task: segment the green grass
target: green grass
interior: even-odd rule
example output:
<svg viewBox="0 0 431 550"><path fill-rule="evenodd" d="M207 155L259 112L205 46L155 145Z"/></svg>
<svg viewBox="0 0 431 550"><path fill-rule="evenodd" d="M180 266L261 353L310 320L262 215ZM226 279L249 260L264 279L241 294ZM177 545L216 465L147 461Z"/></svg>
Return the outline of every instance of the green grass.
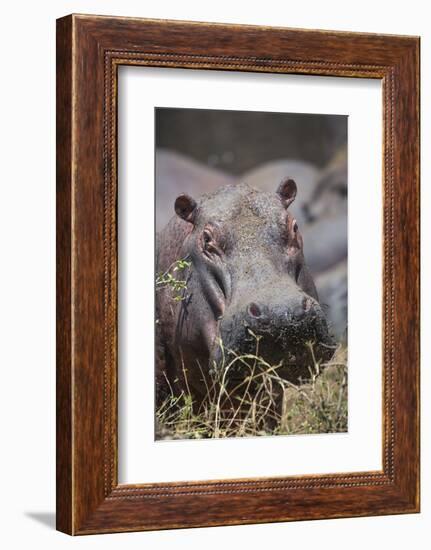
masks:
<svg viewBox="0 0 431 550"><path fill-rule="evenodd" d="M340 346L327 364L320 364L315 359L312 345L307 343L310 353L309 378L296 386L282 378L279 373L282 365L269 365L258 353L259 338L257 338L256 354L240 355L227 351L223 354L225 358L222 367L204 381L208 392L199 406L195 403L189 391L184 391L177 395L173 393L156 409L156 439L190 439L326 433L347 432L347 348ZM231 372L240 363L245 374L244 380L234 384L230 379Z"/></svg>

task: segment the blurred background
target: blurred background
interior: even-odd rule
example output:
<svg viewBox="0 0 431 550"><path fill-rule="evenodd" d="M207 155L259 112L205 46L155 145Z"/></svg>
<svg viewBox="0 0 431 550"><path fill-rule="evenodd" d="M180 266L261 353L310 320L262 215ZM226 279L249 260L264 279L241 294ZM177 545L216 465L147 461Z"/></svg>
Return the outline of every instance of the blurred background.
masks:
<svg viewBox="0 0 431 550"><path fill-rule="evenodd" d="M347 339L347 116L333 115L277 113L243 111L156 108L156 153L156 229L160 232L174 213L174 200L181 193L187 193L195 197L211 192L222 185L244 181L252 187L265 191L274 191L281 179L287 176L294 177L298 187L298 195L290 209L297 220L304 239L304 254L314 278L321 303L324 308L334 336L340 341Z"/></svg>

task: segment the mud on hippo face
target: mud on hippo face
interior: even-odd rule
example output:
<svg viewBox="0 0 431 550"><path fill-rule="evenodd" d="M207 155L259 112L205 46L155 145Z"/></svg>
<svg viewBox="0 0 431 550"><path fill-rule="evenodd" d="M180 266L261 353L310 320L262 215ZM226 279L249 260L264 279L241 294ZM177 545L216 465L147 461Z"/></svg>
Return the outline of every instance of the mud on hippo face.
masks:
<svg viewBox="0 0 431 550"><path fill-rule="evenodd" d="M245 184L229 185L197 201L186 195L180 195L175 202L175 212L186 224L185 238L180 249L180 257L187 257L192 263L187 282L187 293L178 306L170 354L172 358L179 357L187 369L189 383L197 394L203 391L202 377L207 369L221 367L223 353L230 349L239 354L256 353L256 337L259 337L259 355L272 365L284 362L283 377L295 382L301 377L309 376L310 355L305 361L306 341L313 341L318 358L329 359L333 352L333 345L312 278L304 260L302 237L297 222L287 209L296 197L297 188L295 182L289 178L282 181L274 193L259 192Z"/></svg>

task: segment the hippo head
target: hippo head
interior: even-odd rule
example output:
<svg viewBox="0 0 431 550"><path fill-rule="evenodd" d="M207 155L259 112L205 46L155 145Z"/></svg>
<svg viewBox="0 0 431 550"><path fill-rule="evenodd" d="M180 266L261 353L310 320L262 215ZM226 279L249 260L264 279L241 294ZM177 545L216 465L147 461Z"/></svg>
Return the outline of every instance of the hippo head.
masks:
<svg viewBox="0 0 431 550"><path fill-rule="evenodd" d="M175 201L175 211L188 225L189 230L181 254L190 258L192 265L187 287L188 298L182 301L178 320L177 336L187 360L198 358L203 369L221 365L222 354L229 350L239 354L256 353L257 336L259 341L259 355L272 365L285 361L285 377L293 381L309 372L304 360L307 341L314 342L318 356L328 358L334 352L325 317L319 304L315 286L304 260L303 243L298 224L288 209L297 194L297 185L288 177L271 193L254 190L244 183L225 186L214 193L196 200L186 195L180 195Z"/></svg>

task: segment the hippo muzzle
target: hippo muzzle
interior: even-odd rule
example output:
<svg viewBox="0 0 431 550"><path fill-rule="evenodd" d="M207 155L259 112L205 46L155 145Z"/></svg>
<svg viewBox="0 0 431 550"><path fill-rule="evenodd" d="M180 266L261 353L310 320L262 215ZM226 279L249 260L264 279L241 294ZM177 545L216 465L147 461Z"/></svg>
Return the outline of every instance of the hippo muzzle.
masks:
<svg viewBox="0 0 431 550"><path fill-rule="evenodd" d="M313 361L323 362L330 359L335 348L333 340L329 334L325 316L317 300L298 289L289 289L286 298L286 289L270 287L264 292L258 290L252 300L244 299L229 308L220 324L220 340L223 344L224 352L240 355L257 355L273 366L282 365L282 377L294 383L310 377L310 369L314 368ZM220 365L222 351L217 347L213 356L215 363ZM233 374L235 378L241 378L241 362L238 362Z"/></svg>

